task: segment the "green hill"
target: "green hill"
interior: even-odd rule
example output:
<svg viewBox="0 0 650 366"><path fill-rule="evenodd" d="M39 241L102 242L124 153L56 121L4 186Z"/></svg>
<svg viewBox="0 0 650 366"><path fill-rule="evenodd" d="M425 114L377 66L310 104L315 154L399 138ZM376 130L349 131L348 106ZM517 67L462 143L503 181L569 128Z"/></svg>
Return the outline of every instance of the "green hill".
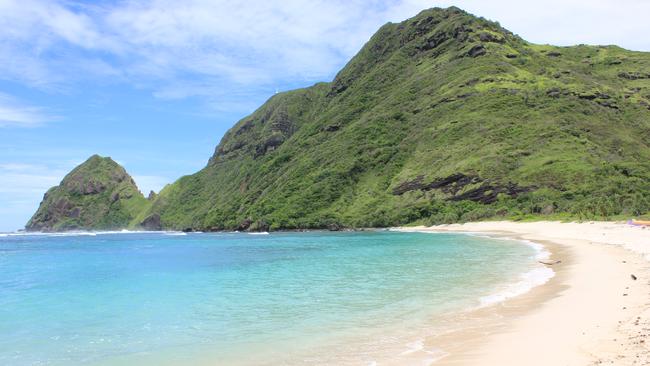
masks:
<svg viewBox="0 0 650 366"><path fill-rule="evenodd" d="M471 15L457 8L427 10L400 24L385 24L331 82L276 95L254 113L238 123L224 136L207 166L196 174L184 177L164 189L145 216L159 217L163 227L179 229L276 229L377 226L387 226L419 221L434 223L508 216L562 214L582 218L640 214L650 209L650 54L628 51L615 46L557 47L531 44L494 23Z"/></svg>
<svg viewBox="0 0 650 366"><path fill-rule="evenodd" d="M166 187L131 223L153 228L208 230L249 230L389 226L416 222L439 223L499 217L518 218L529 216L595 218L642 214L650 210L650 53L634 52L614 46L591 46L559 47L529 43L495 23L454 8L427 10L401 23L384 25L330 83L320 83L308 88L277 94L226 133L205 168Z"/></svg>
<svg viewBox="0 0 650 366"><path fill-rule="evenodd" d="M136 186L133 180L122 167L110 158L94 155L70 172L59 185L48 190L43 199L38 210L27 224L26 229L30 231L39 231L92 230L118 229L127 227L138 212L142 212L148 203Z"/></svg>

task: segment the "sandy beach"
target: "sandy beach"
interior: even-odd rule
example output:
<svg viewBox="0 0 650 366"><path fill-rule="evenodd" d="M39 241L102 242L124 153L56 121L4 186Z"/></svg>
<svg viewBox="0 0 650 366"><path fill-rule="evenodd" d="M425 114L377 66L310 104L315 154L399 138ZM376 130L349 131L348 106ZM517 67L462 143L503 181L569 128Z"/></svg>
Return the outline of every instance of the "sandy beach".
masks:
<svg viewBox="0 0 650 366"><path fill-rule="evenodd" d="M570 366L607 364L614 365L650 365L650 300L650 228L635 227L624 223L601 222L575 223L543 222L519 223L505 222L487 222L421 227L398 228L405 231L450 232L471 232L529 240L545 245L552 254L551 259L562 261L550 267L557 273L550 281L525 294L508 300L474 314L481 324L471 330L427 341L427 346L441 345L450 354L434 364L439 365L566 365Z"/></svg>

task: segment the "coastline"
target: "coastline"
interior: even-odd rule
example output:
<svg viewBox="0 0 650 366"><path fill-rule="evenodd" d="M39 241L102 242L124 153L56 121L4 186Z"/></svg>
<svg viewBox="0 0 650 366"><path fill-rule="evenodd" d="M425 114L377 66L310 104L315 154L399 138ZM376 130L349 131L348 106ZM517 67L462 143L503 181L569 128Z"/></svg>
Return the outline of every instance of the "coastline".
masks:
<svg viewBox="0 0 650 366"><path fill-rule="evenodd" d="M650 230L620 223L604 222L580 223L541 222L521 223L501 221L446 225L430 227L401 227L393 230L427 232L459 232L485 234L494 237L510 238L543 244L551 253L551 259L563 261L551 267L556 275L546 283L518 296L510 298L491 306L471 312L465 320L469 326L460 331L426 340L424 348L441 348L449 354L434 365L591 365L600 364L637 365L650 363L650 317L650 270ZM632 274L638 279L633 281Z"/></svg>

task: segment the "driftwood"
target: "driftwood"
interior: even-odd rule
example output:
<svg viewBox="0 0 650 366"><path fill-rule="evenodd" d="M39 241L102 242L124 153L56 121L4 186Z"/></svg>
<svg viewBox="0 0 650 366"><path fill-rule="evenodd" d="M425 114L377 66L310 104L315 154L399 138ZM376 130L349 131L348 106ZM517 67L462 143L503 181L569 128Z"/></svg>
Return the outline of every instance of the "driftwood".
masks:
<svg viewBox="0 0 650 366"><path fill-rule="evenodd" d="M545 265L553 265L561 263L561 260L539 260L538 262Z"/></svg>

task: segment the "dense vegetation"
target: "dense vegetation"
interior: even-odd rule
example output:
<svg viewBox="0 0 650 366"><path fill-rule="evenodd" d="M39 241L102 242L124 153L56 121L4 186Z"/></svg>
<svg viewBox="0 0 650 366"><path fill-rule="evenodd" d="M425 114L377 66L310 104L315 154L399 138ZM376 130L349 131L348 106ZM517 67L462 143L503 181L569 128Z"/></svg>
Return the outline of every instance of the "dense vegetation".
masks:
<svg viewBox="0 0 650 366"><path fill-rule="evenodd" d="M389 226L416 222L441 223L492 218L559 217L586 219L638 215L650 211L650 54L628 51L615 46L589 46L561 47L531 44L494 23L453 8L427 10L400 24L385 24L331 82L276 95L250 116L242 119L225 135L205 168L194 175L186 176L162 190L150 207L145 208L131 224L154 228L205 230L252 230Z"/></svg>
<svg viewBox="0 0 650 366"><path fill-rule="evenodd" d="M184 178L165 188L143 218L154 216L165 227L180 229L275 229L386 226L415 222L440 223L504 216L549 215L582 218L598 218L642 214L650 209L650 55L610 46L559 47L530 44L496 24L453 8L428 10L405 22L383 26L332 82L274 96L255 113L239 122L225 135L205 169Z"/></svg>
<svg viewBox="0 0 650 366"><path fill-rule="evenodd" d="M147 207L148 203L136 186L133 180L122 167L111 159L94 155L70 172L59 185L48 190L38 210L27 224L26 229L32 231L59 231L81 229L103 230L125 228L135 217L138 212L142 212Z"/></svg>

